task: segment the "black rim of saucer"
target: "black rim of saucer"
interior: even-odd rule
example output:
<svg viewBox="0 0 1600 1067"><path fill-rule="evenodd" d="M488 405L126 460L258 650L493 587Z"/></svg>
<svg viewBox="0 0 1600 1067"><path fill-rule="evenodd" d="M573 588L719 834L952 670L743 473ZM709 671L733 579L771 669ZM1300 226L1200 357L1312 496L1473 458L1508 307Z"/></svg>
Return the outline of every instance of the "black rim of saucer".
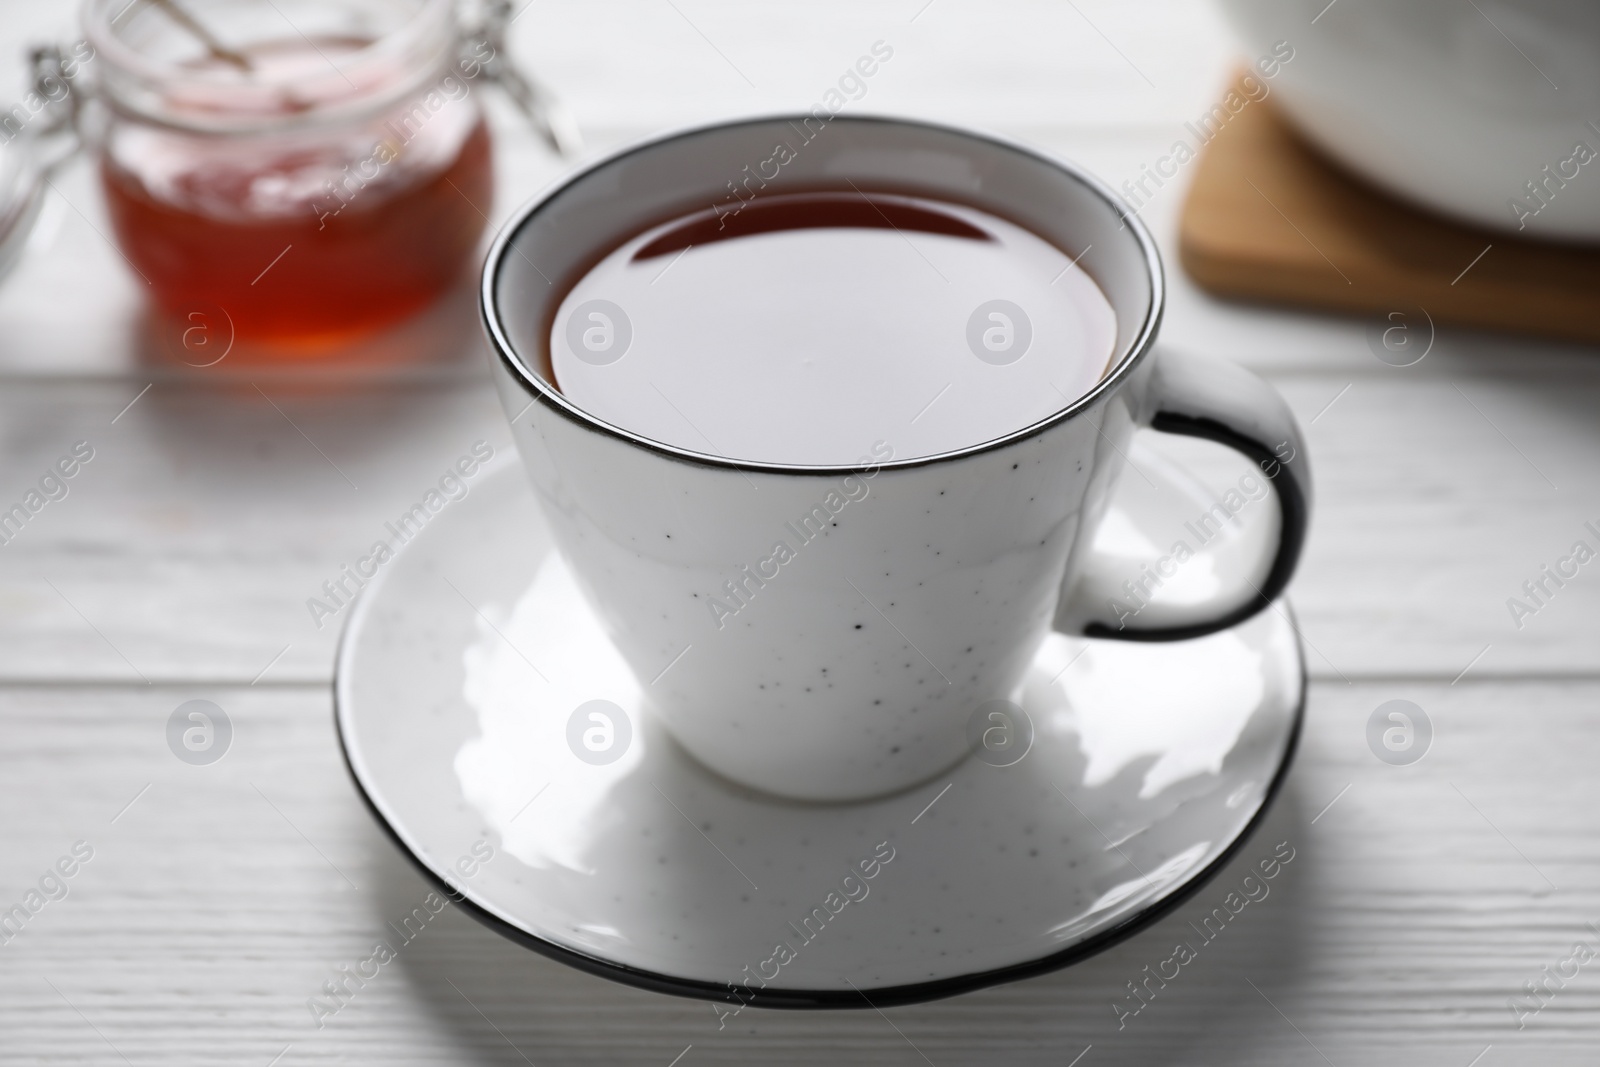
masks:
<svg viewBox="0 0 1600 1067"><path fill-rule="evenodd" d="M517 927L468 898L413 851L377 805L355 768L343 722L340 679L365 613L355 610L342 632L336 654L333 686L333 717L342 760L366 808L396 847L436 890L482 924L510 940L551 959L590 974L649 991L693 999L775 1009L866 1009L926 1002L1045 974L1071 966L1126 940L1168 915L1212 881L1254 836L1283 788L1298 748L1308 694L1304 649L1291 608L1281 601L1291 626L1299 668L1299 696L1274 775L1256 812L1212 862L1133 915L1064 950L1006 966L927 981L868 989L759 989L674 976L610 961L562 946Z"/></svg>

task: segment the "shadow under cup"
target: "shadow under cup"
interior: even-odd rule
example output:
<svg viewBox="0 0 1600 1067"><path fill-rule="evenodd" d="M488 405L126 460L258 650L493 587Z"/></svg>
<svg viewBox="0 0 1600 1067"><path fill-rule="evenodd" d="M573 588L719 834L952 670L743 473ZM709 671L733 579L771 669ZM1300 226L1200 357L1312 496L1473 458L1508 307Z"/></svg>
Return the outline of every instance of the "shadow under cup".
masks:
<svg viewBox="0 0 1600 1067"><path fill-rule="evenodd" d="M481 291L499 390L523 459L562 554L634 673L645 703L689 751L723 777L797 800L846 800L881 794L918 783L960 760L972 747L968 726L985 703L1013 697L1055 614L1065 577L1088 547L1143 403L1150 347L1163 306L1161 268L1152 240L1101 183L1066 164L1011 144L946 127L892 119L792 116L719 124L635 146L580 171L520 210L490 252ZM611 249L656 224L715 205L728 206L738 196L817 191L895 193L969 205L1023 226L1073 256L1111 302L1118 324L1111 370L1085 395L1046 419L992 441L933 457L899 457L888 439L854 466L804 466L742 461L650 441L578 409L555 386L547 346L554 315L567 291Z"/></svg>

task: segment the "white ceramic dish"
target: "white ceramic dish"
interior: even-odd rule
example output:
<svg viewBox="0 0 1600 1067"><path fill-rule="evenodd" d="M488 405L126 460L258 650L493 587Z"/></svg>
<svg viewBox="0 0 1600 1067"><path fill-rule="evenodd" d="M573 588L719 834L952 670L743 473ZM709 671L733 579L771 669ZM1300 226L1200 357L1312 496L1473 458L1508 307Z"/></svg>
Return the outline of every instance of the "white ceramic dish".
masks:
<svg viewBox="0 0 1600 1067"><path fill-rule="evenodd" d="M1272 94L1310 140L1352 170L1395 194L1468 222L1524 236L1587 241L1600 240L1600 36L1600 5L1580 0L1220 0L1251 57L1267 53L1277 41L1288 41L1295 53L1270 83ZM1597 155L1580 164L1574 157L1579 143Z"/></svg>
<svg viewBox="0 0 1600 1067"><path fill-rule="evenodd" d="M687 756L639 705L641 687L601 629L552 543L523 474L504 465L436 517L369 585L352 615L338 655L336 693L338 730L353 777L379 821L428 877L494 930L568 964L633 985L696 998L777 1007L866 1007L948 995L1065 966L1129 935L1183 900L1228 858L1256 824L1286 771L1300 724L1305 686L1299 646L1281 604L1230 630L1193 640L1154 644L1049 636L1035 657L1021 697L1034 738L1009 767L976 756L920 786L864 803L804 804L761 795L720 779ZM1182 509L1204 506L1204 494L1178 470L1140 452L1133 458L1161 490L1118 494L1109 528L1159 543ZM578 706L598 698L624 709L632 735L618 759L599 765L578 758L568 727Z"/></svg>

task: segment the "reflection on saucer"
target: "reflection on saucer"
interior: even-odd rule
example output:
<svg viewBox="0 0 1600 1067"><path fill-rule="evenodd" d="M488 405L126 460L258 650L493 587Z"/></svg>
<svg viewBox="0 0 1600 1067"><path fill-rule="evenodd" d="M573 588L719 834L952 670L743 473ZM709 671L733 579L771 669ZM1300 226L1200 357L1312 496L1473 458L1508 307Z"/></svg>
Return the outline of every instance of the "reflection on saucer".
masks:
<svg viewBox="0 0 1600 1067"><path fill-rule="evenodd" d="M1150 799L1174 784L1201 773L1217 774L1265 694L1262 654L1230 631L1208 637L1164 646L1161 670L1144 669L1150 662L1150 647L1134 643L1096 642L1088 646L1056 634L1049 638L1040 660L1067 663L1081 652L1081 657L1058 681L1069 706L1058 713L1052 725L1076 732L1088 763L1082 783L1091 788L1106 784L1141 756L1156 756L1144 775L1138 798ZM1192 682L1197 677L1208 677L1208 684L1197 691Z"/></svg>
<svg viewBox="0 0 1600 1067"><path fill-rule="evenodd" d="M561 867L587 875L595 872L582 847L604 835L603 819L620 817L620 809L606 801L612 787L635 771L652 739L639 722L640 688L624 661L606 637L560 554L550 553L540 566L534 581L509 611L495 604L481 605L476 640L461 653L465 674L462 697L475 713L481 733L463 744L454 761L464 797L481 812L507 852L534 868ZM598 766L577 758L569 748L566 723L572 711L592 700L609 700L634 719L626 750L613 762ZM539 805L559 806L560 818L549 818Z"/></svg>
<svg viewBox="0 0 1600 1067"><path fill-rule="evenodd" d="M1181 882L1204 858L1211 846L1210 841L1201 841L1182 851L1163 864L1134 879L1127 880L1107 890L1082 913L1052 929L1050 934L1062 940L1071 940L1096 924L1104 912L1115 910L1121 911L1128 903L1162 895L1166 889Z"/></svg>

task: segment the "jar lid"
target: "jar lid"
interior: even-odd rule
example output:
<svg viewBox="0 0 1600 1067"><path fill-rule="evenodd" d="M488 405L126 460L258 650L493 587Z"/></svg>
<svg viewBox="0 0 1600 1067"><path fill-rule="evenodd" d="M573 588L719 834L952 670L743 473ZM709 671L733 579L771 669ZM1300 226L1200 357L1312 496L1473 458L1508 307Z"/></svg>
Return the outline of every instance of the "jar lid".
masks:
<svg viewBox="0 0 1600 1067"><path fill-rule="evenodd" d="M459 46L453 0L185 0L181 6L111 0L86 0L83 15L85 33L97 56L98 96L111 108L150 122L209 134L252 133L338 122L379 110L417 90L454 59Z"/></svg>

